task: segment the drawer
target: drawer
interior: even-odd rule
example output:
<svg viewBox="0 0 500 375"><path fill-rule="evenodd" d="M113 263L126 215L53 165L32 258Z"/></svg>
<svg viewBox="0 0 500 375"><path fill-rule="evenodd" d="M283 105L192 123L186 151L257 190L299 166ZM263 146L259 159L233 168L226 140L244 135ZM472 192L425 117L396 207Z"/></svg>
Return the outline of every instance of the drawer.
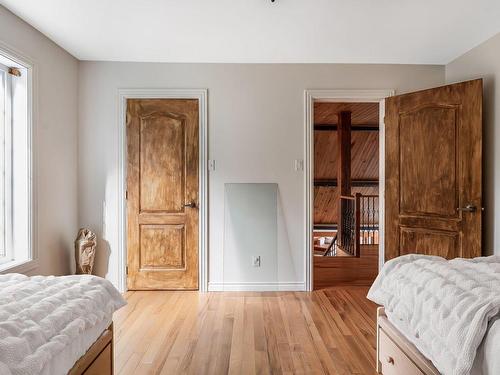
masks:
<svg viewBox="0 0 500 375"><path fill-rule="evenodd" d="M111 344L108 344L90 366L85 370L84 375L112 375L113 371L112 370L112 355Z"/></svg>
<svg viewBox="0 0 500 375"><path fill-rule="evenodd" d="M408 357L389 337L381 328L379 331L379 357L381 374L386 375L425 375Z"/></svg>

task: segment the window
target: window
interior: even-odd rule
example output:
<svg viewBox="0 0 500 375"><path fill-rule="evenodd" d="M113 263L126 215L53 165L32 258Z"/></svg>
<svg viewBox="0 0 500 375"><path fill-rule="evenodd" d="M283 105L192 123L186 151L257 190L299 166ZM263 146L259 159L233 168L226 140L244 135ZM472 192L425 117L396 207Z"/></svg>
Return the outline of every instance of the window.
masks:
<svg viewBox="0 0 500 375"><path fill-rule="evenodd" d="M0 51L0 271L10 270L21 272L27 269L26 265L33 265L34 255L32 244L32 234L31 159L31 97L31 69L29 64L24 65L18 61L4 55Z"/></svg>

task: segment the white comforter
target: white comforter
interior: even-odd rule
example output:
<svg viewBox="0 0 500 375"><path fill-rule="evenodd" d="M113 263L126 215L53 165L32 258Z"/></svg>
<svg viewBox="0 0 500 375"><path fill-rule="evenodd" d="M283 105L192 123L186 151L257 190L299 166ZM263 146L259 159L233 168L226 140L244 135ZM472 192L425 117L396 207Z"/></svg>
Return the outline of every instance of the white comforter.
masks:
<svg viewBox="0 0 500 375"><path fill-rule="evenodd" d="M95 276L84 275L56 277L52 276L46 277L41 276L29 277L17 274L0 275L0 374L28 375L49 373L55 375L54 368L62 374L67 372L73 364L88 348L80 348L80 353L72 353L77 356L71 361L66 361L66 369L50 364L74 342L81 342L81 334L99 326L104 326L115 311L126 303L120 294L109 281Z"/></svg>
<svg viewBox="0 0 500 375"><path fill-rule="evenodd" d="M432 361L438 370L445 375L464 375L470 373L479 347L486 333L489 321L500 314L500 256L495 256L471 259L456 259L449 261L439 257L416 255L407 255L392 260L386 263L368 293L368 298L385 307L387 316L423 354Z"/></svg>

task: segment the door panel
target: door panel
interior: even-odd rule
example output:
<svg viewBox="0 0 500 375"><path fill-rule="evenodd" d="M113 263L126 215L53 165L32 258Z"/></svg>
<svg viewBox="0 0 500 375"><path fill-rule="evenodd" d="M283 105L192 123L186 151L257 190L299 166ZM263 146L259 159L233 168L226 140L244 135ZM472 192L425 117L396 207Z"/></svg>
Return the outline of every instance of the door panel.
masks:
<svg viewBox="0 0 500 375"><path fill-rule="evenodd" d="M385 131L386 135L386 181L385 198L386 202L385 253L386 260L405 254L414 253L442 256L446 258L481 256L481 216L482 198L481 194L482 142L482 80L475 80L393 97L386 99ZM468 205L476 209L461 210Z"/></svg>
<svg viewBox="0 0 500 375"><path fill-rule="evenodd" d="M139 152L140 158L140 194L141 212L181 212L184 202L184 175L185 137L184 133L185 123L182 118L172 118L170 113L156 113L140 118L140 148Z"/></svg>
<svg viewBox="0 0 500 375"><path fill-rule="evenodd" d="M185 269L185 246L184 242L185 234L185 225L154 225L144 224L140 226L141 243L140 266L140 270L154 270L181 269Z"/></svg>
<svg viewBox="0 0 500 375"><path fill-rule="evenodd" d="M460 256L457 252L458 246L458 234L451 232L425 229L423 230L419 229L400 227L400 255L415 253L415 249L418 249L418 254L435 255L450 259Z"/></svg>
<svg viewBox="0 0 500 375"><path fill-rule="evenodd" d="M456 207L458 203L456 174L457 158L457 121L455 108L432 107L418 108L418 110L400 114L399 122L400 142L400 169L401 173L400 210L402 214L431 215L446 217L457 217ZM415 186L419 186L419 191L425 193L415 200ZM436 126L434 119L440 118L440 125Z"/></svg>
<svg viewBox="0 0 500 375"><path fill-rule="evenodd" d="M163 289L198 289L198 158L199 114L198 101L191 99L128 99L127 104L127 130L128 158L127 191L128 195L127 212L128 288L132 290Z"/></svg>

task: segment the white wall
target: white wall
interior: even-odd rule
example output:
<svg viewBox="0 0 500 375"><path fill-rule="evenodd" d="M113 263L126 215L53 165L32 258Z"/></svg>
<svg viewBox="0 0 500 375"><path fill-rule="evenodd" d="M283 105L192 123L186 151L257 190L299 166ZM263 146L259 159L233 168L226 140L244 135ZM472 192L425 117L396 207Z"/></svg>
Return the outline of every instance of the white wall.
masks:
<svg viewBox="0 0 500 375"><path fill-rule="evenodd" d="M34 177L38 198L38 215L35 219L38 231L37 245L39 255L40 267L30 273L45 274L66 274L70 271L73 261L73 241L78 231L77 212L77 109L78 61L39 32L0 5L0 49L1 43L34 61L37 70L36 93L37 118L35 120L35 136L34 143L36 154Z"/></svg>
<svg viewBox="0 0 500 375"><path fill-rule="evenodd" d="M483 170L484 176L483 180L484 216L484 230L483 247L485 255L495 254L500 255L500 116L498 112L500 108L500 34L497 35L458 58L446 66L446 81L449 83L478 78L484 78L483 105Z"/></svg>
<svg viewBox="0 0 500 375"><path fill-rule="evenodd" d="M106 232L100 246L96 271L116 283L118 232L117 224L118 154L118 88L208 88L208 108L209 158L217 160L217 170L209 174L209 281L223 283L224 182L278 182L280 254L289 254L278 258L279 281L288 282L303 282L304 236L304 174L293 170L293 160L304 158L304 89L370 89L393 88L399 93L444 84L444 66L286 64L184 64L81 62L79 72L79 225L91 227L102 238L103 202L106 202Z"/></svg>
<svg viewBox="0 0 500 375"><path fill-rule="evenodd" d="M500 253L500 121L494 110L500 107L500 95L496 94L500 84L500 34L468 52L446 66L376 65L278 64L171 64L80 62L29 25L0 5L0 42L28 57L35 62L37 69L36 165L35 182L38 195L37 226L40 267L32 273L51 274L66 274L73 268L73 240L79 225L91 226L104 239L100 244L97 272L116 282L118 230L117 226L118 146L118 88L209 88L209 158L217 160L217 170L209 176L209 279L214 282L223 282L223 244L224 182L276 182L279 186L279 234L281 255L278 260L279 281L303 282L303 174L293 171L293 159L303 159L303 90L307 88L349 89L394 88L399 93L473 78L484 77L484 140L485 254ZM107 222L107 231L103 233L103 213Z"/></svg>

